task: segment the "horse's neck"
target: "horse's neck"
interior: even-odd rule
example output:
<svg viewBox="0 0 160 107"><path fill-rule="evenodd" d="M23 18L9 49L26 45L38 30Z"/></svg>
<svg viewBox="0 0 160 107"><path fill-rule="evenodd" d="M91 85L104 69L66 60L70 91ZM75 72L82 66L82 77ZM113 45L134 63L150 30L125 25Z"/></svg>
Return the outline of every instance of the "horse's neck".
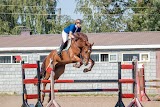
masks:
<svg viewBox="0 0 160 107"><path fill-rule="evenodd" d="M72 41L71 46L70 48L73 53L77 55L80 54L81 50L82 47L78 45L75 41Z"/></svg>

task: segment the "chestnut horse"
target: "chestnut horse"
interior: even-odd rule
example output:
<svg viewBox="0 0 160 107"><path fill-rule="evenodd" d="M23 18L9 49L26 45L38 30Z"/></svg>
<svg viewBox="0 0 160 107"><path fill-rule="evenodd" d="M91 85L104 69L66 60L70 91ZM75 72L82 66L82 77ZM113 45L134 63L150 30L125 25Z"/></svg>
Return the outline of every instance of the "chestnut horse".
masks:
<svg viewBox="0 0 160 107"><path fill-rule="evenodd" d="M72 39L71 44L71 45L67 51L62 51L61 57L57 54L57 50L55 50L51 51L49 55L45 58L42 64L41 69L40 77L42 78L42 76L44 80L48 80L50 76L50 72L47 72L47 70L50 66L50 59L52 60L53 70L55 72L55 76L54 79L56 80L63 74L65 69L65 65L71 63L77 63L73 65L74 67L79 68L83 63L85 66L89 64L90 62L90 67L83 70L83 72L86 72L91 71L92 68L94 64L94 62L90 57L91 51L92 53L92 48L93 44L89 43L87 35L86 35L83 33L75 33L74 36L75 38ZM43 93L42 96L42 102L44 101L45 93ZM46 87L46 83L43 83L43 89L44 91ZM50 97L49 100L47 101L50 101Z"/></svg>

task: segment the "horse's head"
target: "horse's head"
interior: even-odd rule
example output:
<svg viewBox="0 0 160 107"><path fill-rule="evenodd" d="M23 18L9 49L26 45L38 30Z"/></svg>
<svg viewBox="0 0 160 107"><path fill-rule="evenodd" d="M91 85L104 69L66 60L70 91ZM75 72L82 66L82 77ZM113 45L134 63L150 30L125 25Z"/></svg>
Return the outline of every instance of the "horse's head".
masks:
<svg viewBox="0 0 160 107"><path fill-rule="evenodd" d="M87 41L85 46L83 47L81 52L82 60L84 65L87 66L89 61L92 50L92 47L94 43L91 44Z"/></svg>
<svg viewBox="0 0 160 107"><path fill-rule="evenodd" d="M85 46L86 45L86 41L88 41L88 39L87 35L84 34L84 33L76 32L78 33L74 33L74 38L75 36L74 40L76 41L76 45L81 48Z"/></svg>
<svg viewBox="0 0 160 107"><path fill-rule="evenodd" d="M84 65L88 65L88 60L89 62L91 51L92 53L92 46L94 45L88 42L88 38L86 34L78 32L74 34L74 37L76 46L80 48L81 49L81 53L80 53L82 57L83 63Z"/></svg>

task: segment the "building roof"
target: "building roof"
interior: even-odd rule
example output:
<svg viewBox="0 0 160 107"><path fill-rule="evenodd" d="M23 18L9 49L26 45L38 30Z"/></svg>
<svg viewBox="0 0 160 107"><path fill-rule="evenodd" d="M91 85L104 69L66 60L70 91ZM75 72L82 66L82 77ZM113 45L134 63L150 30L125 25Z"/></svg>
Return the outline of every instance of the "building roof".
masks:
<svg viewBox="0 0 160 107"><path fill-rule="evenodd" d="M145 46L146 48L150 46L154 46L157 48L160 48L160 31L156 31L158 32L119 32L101 33L88 33L87 35L89 39L89 42L94 42L94 47L98 49L99 48L106 48L106 49L110 47L111 48L119 46L120 47L125 47L129 46L135 48L134 46L138 47L141 46ZM21 35L11 36L0 36L0 45L1 49L8 48L16 48L23 49L24 47L28 48L26 47L38 48L38 47L42 49L43 48L49 48L58 47L60 44L62 39L60 34L44 34L42 35L31 35L25 36ZM152 48L154 47L150 47Z"/></svg>

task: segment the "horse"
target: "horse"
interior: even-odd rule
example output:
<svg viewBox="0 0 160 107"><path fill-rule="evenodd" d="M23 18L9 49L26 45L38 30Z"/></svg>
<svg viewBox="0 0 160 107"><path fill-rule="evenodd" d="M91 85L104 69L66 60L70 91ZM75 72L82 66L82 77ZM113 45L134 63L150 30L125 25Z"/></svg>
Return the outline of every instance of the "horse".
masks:
<svg viewBox="0 0 160 107"><path fill-rule="evenodd" d="M56 80L63 74L65 69L65 65L71 63L76 63L72 66L78 68L80 68L83 63L86 67L90 62L90 64L89 68L86 68L82 71L85 72L91 71L92 67L94 66L94 62L90 57L90 55L92 51L92 47L94 43L89 43L87 35L83 33L78 33L78 32L74 34L74 38L71 40L71 44L68 50L66 51L63 50L60 57L57 53L57 50L53 50L48 54L50 55L46 56L42 64L41 69L40 77L42 78L43 76L43 80L48 80L50 77L50 72L47 72L47 70L50 66L50 59L52 60L53 70L55 73L54 80ZM43 83L43 90L45 90L46 86L47 83ZM42 96L42 103L43 103L45 95L45 93L43 93ZM51 97L50 95L48 102L50 101Z"/></svg>

